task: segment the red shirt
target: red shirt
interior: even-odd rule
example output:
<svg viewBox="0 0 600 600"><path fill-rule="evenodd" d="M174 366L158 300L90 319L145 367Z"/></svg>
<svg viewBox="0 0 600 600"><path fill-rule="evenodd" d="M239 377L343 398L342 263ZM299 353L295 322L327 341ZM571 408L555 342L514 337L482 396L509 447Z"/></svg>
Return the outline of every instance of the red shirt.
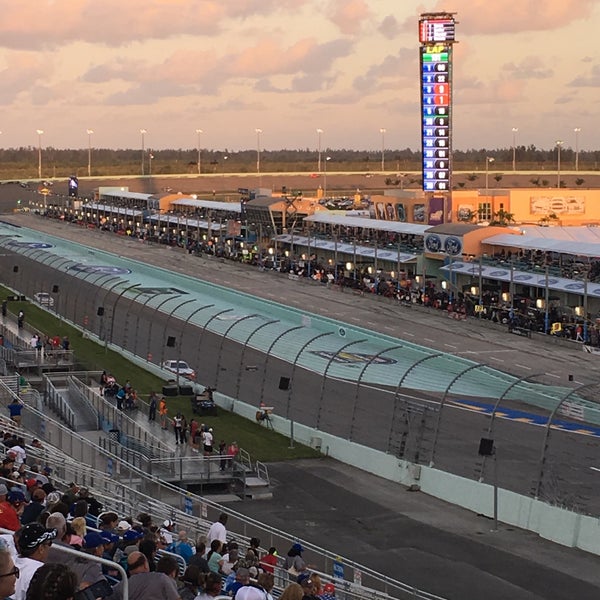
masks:
<svg viewBox="0 0 600 600"><path fill-rule="evenodd" d="M265 572L269 573L274 574L274 568L277 564L277 557L273 554L268 554L260 560L260 564L263 568Z"/></svg>
<svg viewBox="0 0 600 600"><path fill-rule="evenodd" d="M21 528L21 524L17 512L11 504L5 500L6 501L0 502L0 528L8 529L12 531L16 531Z"/></svg>

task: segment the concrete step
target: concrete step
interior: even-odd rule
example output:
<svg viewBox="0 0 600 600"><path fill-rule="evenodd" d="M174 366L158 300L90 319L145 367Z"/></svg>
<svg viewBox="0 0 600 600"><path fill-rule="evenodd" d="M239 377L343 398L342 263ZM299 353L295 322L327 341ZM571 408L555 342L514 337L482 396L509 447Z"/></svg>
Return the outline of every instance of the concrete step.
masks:
<svg viewBox="0 0 600 600"><path fill-rule="evenodd" d="M265 480L259 477L255 476L247 476L245 482L247 487L255 488L268 487L269 483Z"/></svg>
<svg viewBox="0 0 600 600"><path fill-rule="evenodd" d="M263 490L246 490L245 497L254 500L269 500L273 498L273 493L266 488Z"/></svg>

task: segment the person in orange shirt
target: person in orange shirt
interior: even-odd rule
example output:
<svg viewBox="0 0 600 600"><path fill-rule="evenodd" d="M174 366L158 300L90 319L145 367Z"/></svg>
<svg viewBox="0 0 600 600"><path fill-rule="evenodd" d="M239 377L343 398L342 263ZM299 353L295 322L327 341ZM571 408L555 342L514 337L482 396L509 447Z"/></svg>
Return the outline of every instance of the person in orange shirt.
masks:
<svg viewBox="0 0 600 600"><path fill-rule="evenodd" d="M163 430L167 430L167 420L168 410L166 401L163 395L160 400L158 408L160 417L161 427Z"/></svg>

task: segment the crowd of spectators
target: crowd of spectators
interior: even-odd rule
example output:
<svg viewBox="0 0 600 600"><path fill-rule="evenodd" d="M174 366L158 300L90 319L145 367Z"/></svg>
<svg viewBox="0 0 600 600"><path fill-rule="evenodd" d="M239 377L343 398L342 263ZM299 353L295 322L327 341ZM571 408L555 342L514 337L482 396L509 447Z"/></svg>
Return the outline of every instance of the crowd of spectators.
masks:
<svg viewBox="0 0 600 600"><path fill-rule="evenodd" d="M62 485L53 480L53 469L28 458L24 439L8 431L0 436L5 453L0 470L0 528L11 532L0 535L0 597L18 600L92 600L96 598L123 599L123 584L117 564L125 570L128 580L128 597L132 600L204 600L220 595L228 595L239 600L273 600L271 594L277 578L280 587L286 586L291 578L302 588L304 600L332 600L333 586L321 586L317 574L311 575L302 557L303 546L294 543L282 565L273 546L268 552L261 552L259 539L251 538L248 543L237 541L227 530L227 515L223 512L203 536L191 541L187 532L170 519L155 523L151 515L144 513L133 516L124 516L104 507L89 489L72 482ZM31 448L43 450L38 440L32 440ZM93 557L107 559L110 563L94 562ZM63 549L77 550L75 555Z"/></svg>

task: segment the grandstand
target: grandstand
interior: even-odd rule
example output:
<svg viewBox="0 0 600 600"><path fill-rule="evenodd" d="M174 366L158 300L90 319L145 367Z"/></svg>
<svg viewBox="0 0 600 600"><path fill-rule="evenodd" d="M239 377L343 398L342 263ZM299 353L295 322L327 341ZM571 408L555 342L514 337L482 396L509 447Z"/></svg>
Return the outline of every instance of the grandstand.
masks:
<svg viewBox="0 0 600 600"><path fill-rule="evenodd" d="M14 399L26 400L21 429L7 419L0 419L0 429L42 440L42 447L27 445L27 455L37 464L48 465L53 469L52 480L56 487L65 490L72 481L87 488L104 505L104 509L113 511L123 518L135 519L141 511L150 514L157 523L169 518L188 532L191 539L200 539L222 512L228 515L228 533L243 547L248 545L251 537L260 537L264 549L273 546L283 548L299 541L310 555L310 561L324 582L333 582L339 595L350 600L363 598L386 599L419 598L433 600L437 597L394 580L343 557L337 552L317 546L290 533L278 530L249 518L204 496L197 495L177 485L188 475L180 471L176 480L169 480L165 473L172 472L177 461L167 444L126 415L115 413L115 408L96 393L99 373L43 373L43 397L34 391L24 393L19 373L0 377L0 405L4 410ZM234 480L254 467L246 454L241 453L243 460L237 460L230 477ZM279 595L291 579L281 562L277 565L275 596ZM112 428L118 422L122 437L98 437L97 432ZM12 331L15 348L26 345L27 333ZM10 321L2 326L7 333L11 330ZM177 557L181 571L184 567L181 557ZM360 582L356 582L356 573L360 573ZM331 577L336 564L336 578Z"/></svg>

